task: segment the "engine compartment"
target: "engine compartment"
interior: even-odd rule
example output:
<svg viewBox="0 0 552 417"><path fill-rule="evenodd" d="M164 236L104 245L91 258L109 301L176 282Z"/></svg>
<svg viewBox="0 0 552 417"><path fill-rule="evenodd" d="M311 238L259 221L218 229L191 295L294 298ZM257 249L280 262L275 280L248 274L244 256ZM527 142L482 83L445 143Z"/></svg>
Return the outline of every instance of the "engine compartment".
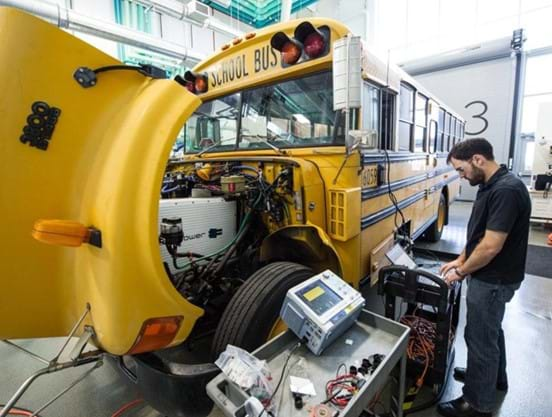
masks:
<svg viewBox="0 0 552 417"><path fill-rule="evenodd" d="M246 161L181 162L170 164L164 178L161 193L159 224L159 240L166 272L174 286L183 297L206 312L203 322L212 320L216 322L222 310L238 287L260 266L259 253L262 240L271 233L294 222L292 214L300 203L300 192L294 191L294 169L292 163L280 162L267 162L261 160L253 162ZM194 217L186 216L186 213L194 213Z"/></svg>

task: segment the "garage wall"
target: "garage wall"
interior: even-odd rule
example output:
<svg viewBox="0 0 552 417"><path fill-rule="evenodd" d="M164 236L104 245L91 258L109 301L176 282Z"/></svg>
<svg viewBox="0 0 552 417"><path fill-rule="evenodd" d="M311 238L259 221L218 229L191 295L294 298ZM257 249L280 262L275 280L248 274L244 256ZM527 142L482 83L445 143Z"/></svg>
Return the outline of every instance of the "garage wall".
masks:
<svg viewBox="0 0 552 417"><path fill-rule="evenodd" d="M231 37L173 17L157 13L157 17L152 20L153 35L169 41L197 51L207 56L219 49L222 45L231 41ZM114 0L37 0L37 2L56 4L64 8L69 8L88 17L114 23L115 19ZM112 56L119 58L117 43L86 34L71 31L71 33ZM211 9L214 18L246 33L255 29L240 22L239 25L230 17Z"/></svg>

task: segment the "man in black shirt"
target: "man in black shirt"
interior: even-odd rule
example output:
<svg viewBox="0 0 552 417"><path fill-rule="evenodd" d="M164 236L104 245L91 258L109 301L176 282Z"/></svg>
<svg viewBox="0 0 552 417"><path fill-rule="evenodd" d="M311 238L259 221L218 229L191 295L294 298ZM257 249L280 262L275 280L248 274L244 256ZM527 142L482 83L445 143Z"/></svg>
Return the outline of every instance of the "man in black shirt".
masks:
<svg viewBox="0 0 552 417"><path fill-rule="evenodd" d="M438 405L439 414L449 417L490 417L495 406L496 390L507 391L507 382L504 334L501 326L505 310L505 304L511 300L524 277L531 207L530 198L525 185L504 167L495 163L491 144L483 138L463 141L455 145L448 155L447 162L453 165L456 171L473 186L480 185L467 228L467 244L461 255L455 260L444 265L441 270L447 283L463 280L468 275L467 312L465 334L468 355L467 368L455 368L454 378L465 381L462 397Z"/></svg>

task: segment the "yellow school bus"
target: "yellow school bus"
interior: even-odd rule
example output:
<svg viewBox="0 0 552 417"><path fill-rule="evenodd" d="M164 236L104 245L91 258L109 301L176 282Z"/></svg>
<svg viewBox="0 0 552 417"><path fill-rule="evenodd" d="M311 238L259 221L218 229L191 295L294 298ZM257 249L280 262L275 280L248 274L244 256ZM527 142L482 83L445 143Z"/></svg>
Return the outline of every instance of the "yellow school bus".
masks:
<svg viewBox="0 0 552 417"><path fill-rule="evenodd" d="M290 287L328 267L355 287L376 282L378 269L386 263L385 252L398 239L438 239L448 219L448 208L459 192L459 177L446 164L446 152L464 133L464 120L401 70L381 60L361 44L354 62L349 58L337 73L335 42L348 48L357 41L345 26L333 20L318 18L285 22L233 40L182 77L164 79L153 67L121 68L121 63L57 28L14 9L0 7L0 61L11 63L1 67L0 134L0 208L2 227L0 266L2 281L0 339L65 336L85 312L82 326L93 330L93 342L104 351L120 356L149 352L207 338L208 362L229 343L251 350L284 329L278 318L284 295ZM160 205L181 204L197 208L188 216L160 216ZM193 245L204 237L228 239L211 252L201 252ZM212 376L213 368L193 368L186 381L196 384L199 376ZM185 155L168 160L175 139L179 134ZM228 230L207 226L230 214L233 224ZM356 70L360 73L357 85L341 81ZM347 99L344 108L335 103L345 87ZM195 224L207 224L205 231L189 232Z"/></svg>

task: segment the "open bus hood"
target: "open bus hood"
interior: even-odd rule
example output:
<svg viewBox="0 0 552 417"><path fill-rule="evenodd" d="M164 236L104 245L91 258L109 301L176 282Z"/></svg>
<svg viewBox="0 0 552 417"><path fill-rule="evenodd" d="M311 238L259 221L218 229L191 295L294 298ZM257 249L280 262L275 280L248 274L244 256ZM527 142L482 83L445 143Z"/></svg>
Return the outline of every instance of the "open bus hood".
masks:
<svg viewBox="0 0 552 417"><path fill-rule="evenodd" d="M94 328L99 346L113 354L124 354L132 347L144 322L153 317L183 316L182 324L172 344L184 340L203 311L184 300L172 286L163 268L159 249L157 225L159 192L169 151L180 128L200 104L200 100L174 81L153 79L133 71L110 71L99 73L96 86L84 89L72 77L78 67L97 68L121 63L48 23L14 9L0 7L0 224L0 277L2 284L0 299L0 339L65 336L89 303L91 309L86 322ZM32 227L38 219L58 219L75 221L100 230L102 242L101 248L88 244L77 247L65 247L45 244L31 238ZM36 140L24 132L24 127L42 117L46 107L35 102L47 103L51 110L49 120L57 119L50 140Z"/></svg>

